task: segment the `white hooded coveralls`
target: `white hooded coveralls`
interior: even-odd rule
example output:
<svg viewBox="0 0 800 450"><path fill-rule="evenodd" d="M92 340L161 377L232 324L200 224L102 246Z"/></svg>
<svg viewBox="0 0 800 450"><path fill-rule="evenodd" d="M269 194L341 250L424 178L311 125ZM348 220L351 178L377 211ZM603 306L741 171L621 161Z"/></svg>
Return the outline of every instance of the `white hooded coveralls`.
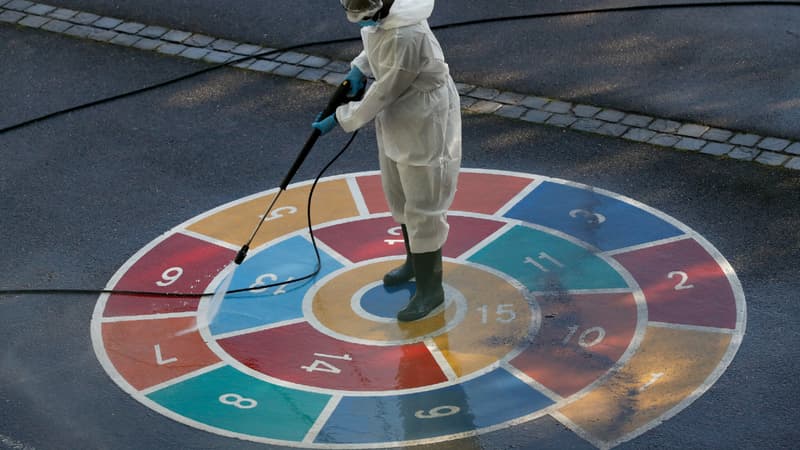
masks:
<svg viewBox="0 0 800 450"><path fill-rule="evenodd" d="M375 123L383 189L394 220L407 226L411 250L414 254L439 250L446 241L449 229L445 215L454 198L461 158L461 121L459 96L439 43L426 22L434 8L434 0L395 0L388 15L376 26L363 27L361 32L364 49L350 64L375 79L362 100L340 106L336 112L337 123L347 132L353 132L374 119Z"/></svg>

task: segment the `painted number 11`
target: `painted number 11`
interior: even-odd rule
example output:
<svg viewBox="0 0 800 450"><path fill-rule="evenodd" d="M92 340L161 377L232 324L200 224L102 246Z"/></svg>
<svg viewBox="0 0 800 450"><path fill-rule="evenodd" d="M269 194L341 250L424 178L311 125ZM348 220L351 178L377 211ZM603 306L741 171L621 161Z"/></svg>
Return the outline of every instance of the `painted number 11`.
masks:
<svg viewBox="0 0 800 450"><path fill-rule="evenodd" d="M543 272L548 272L551 270L539 261L548 262L550 266L555 266L559 268L563 268L566 266L559 261L545 252L540 252L538 256L538 260L531 257L525 257L524 263L533 265Z"/></svg>

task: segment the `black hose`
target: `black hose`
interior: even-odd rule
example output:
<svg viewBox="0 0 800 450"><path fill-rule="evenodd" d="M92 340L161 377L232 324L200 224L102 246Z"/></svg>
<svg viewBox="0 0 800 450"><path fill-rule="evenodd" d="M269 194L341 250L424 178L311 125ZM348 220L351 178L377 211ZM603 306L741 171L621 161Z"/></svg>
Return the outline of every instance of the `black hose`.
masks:
<svg viewBox="0 0 800 450"><path fill-rule="evenodd" d="M593 14L671 9L770 6L800 6L800 1L745 1L741 2L712 2L661 4L587 9L487 18L433 26L432 30L442 30L491 23ZM178 77L130 91L50 113L0 129L1 134L72 112L153 90L231 65L247 60L298 49L318 46L357 41L361 37L350 37L299 44L275 50L269 50L252 55L243 56L226 62L210 66ZM72 294L86 295L109 294L130 295L146 297L199 297L212 295L215 293L170 293L146 291L103 289L0 289L0 296ZM311 223L311 201L317 183L324 173L349 147L357 135L357 131L328 164L323 168L315 179L309 194L307 211L308 217L308 228L317 261L315 271L305 276L293 280L228 291L228 293L236 293L279 286L304 281L317 275L321 268L321 261Z"/></svg>

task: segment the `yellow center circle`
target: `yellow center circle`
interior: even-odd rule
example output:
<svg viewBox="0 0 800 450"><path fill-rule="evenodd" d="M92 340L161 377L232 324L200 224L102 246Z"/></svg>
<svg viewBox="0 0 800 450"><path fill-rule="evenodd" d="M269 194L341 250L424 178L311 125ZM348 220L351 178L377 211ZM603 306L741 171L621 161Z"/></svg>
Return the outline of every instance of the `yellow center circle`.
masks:
<svg viewBox="0 0 800 450"><path fill-rule="evenodd" d="M316 289L309 292L304 302L304 314L311 324L324 333L342 340L370 345L399 345L431 339L458 378L514 356L525 347L538 329L540 320L538 307L532 300L526 299L525 291L518 283L490 269L459 261L445 261L443 265L446 303L423 319L411 322L401 322L394 320L374 320L361 314L353 308L354 298L364 291L364 287L380 281L384 274L398 265L398 259L369 262L334 273L321 281Z"/></svg>

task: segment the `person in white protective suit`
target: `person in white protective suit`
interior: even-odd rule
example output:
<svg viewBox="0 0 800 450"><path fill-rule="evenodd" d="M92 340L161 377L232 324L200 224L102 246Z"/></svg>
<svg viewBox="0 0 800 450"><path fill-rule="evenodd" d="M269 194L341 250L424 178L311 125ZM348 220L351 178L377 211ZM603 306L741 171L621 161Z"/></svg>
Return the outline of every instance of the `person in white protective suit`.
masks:
<svg viewBox="0 0 800 450"><path fill-rule="evenodd" d="M461 159L461 123L459 95L444 58L442 50L426 21L434 9L434 0L340 0L350 21L362 25L361 33L364 49L353 61L347 79L351 81L353 95L362 89L366 80L365 75L372 75L375 79L360 101L353 101L339 107L334 115L320 119L312 125L324 133L339 125L347 132L355 131L374 119L379 150L379 158L383 189L393 217L401 226L406 248L406 259L403 264L385 275L383 281L385 286L396 286L416 278L416 291L405 308L397 315L399 321L413 321L425 316L445 301L442 280L442 247L447 238L449 229L446 214L454 198Z"/></svg>

